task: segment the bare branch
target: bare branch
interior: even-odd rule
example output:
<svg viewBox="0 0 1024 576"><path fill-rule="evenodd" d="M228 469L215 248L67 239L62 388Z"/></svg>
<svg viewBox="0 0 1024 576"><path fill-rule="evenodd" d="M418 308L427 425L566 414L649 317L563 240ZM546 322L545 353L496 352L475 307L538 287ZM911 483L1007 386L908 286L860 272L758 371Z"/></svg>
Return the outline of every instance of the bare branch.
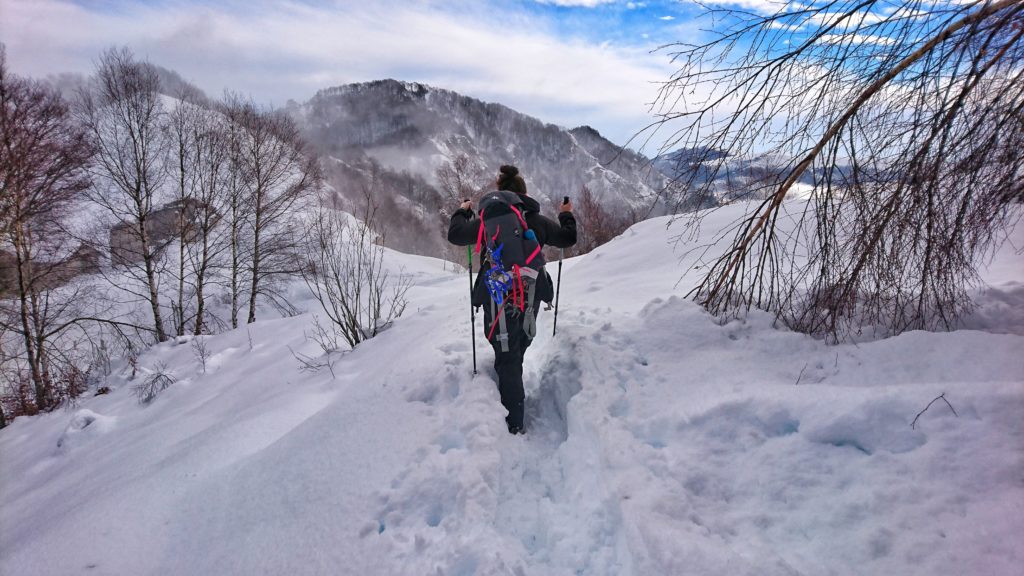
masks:
<svg viewBox="0 0 1024 576"><path fill-rule="evenodd" d="M1024 198L1024 77L1024 4L1013 0L937 3L909 0L896 5L872 0L838 0L815 4L785 3L777 13L768 16L729 10L710 10L719 24L717 37L702 45L679 44L673 56L683 66L663 87L651 133L677 125L662 150L680 147L675 196L692 207L745 196L751 200L746 215L730 229L731 245L708 261L698 260L704 276L690 294L715 314L735 314L756 306L772 311L790 327L837 340L869 328L892 334L909 329L949 329L969 306L968 289L977 279L976 268L1001 241L1020 213L1012 208ZM776 176L736 178L735 167L757 163L778 166ZM810 199L794 209L784 209L785 200L800 182ZM723 197L722 178L741 189ZM795 223L783 231L777 224L782 218Z"/></svg>
<svg viewBox="0 0 1024 576"><path fill-rule="evenodd" d="M916 424L921 415L922 415L930 408L932 404L941 399L950 409L954 415L954 416L959 417L959 416L955 409L949 402L945 397L945 393L942 393L941 395L935 398L921 411L917 414L911 424L912 429L916 429Z"/></svg>

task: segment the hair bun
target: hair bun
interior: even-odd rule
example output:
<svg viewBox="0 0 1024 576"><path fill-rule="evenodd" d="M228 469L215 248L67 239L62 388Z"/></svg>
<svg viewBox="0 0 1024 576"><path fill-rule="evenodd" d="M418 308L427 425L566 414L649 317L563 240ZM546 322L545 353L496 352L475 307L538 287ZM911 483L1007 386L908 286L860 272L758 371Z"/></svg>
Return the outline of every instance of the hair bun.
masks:
<svg viewBox="0 0 1024 576"><path fill-rule="evenodd" d="M497 186L499 190L505 190L515 192L519 194L527 194L527 189L526 184L523 178L519 173L518 168L512 165L504 165L499 168L501 174L498 178Z"/></svg>

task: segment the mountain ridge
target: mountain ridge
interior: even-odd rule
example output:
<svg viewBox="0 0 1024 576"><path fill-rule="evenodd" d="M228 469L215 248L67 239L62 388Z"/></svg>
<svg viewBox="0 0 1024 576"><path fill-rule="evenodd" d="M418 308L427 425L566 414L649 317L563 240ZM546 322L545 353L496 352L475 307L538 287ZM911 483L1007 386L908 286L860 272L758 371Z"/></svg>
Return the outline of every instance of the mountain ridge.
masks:
<svg viewBox="0 0 1024 576"><path fill-rule="evenodd" d="M667 180L641 155L613 144L590 126L567 129L521 113L503 104L485 101L421 83L386 79L324 88L305 103L290 105L287 111L295 119L307 141L325 160L328 184L338 193L342 205L362 202L359 181L366 182L372 173L388 191L379 199L394 205L403 221L413 221L413 232L395 230L389 246L419 254L443 255L446 246L441 236L432 232L446 225L446 212L451 201L439 184L436 171L462 154L472 160L474 187L480 192L489 185L501 164L516 164L526 179L530 194L552 210L562 196L576 197L585 186L607 210L659 215L659 193ZM434 239L422 239L424 233L435 234Z"/></svg>

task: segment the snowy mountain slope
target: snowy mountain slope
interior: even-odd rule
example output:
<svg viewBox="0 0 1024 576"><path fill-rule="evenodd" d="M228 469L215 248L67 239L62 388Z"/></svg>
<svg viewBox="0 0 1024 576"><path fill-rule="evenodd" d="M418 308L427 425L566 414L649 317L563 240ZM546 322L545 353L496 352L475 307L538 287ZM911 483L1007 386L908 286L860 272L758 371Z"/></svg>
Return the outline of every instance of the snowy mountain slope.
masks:
<svg viewBox="0 0 1024 576"><path fill-rule="evenodd" d="M828 347L810 338L775 328L762 313L722 325L679 295L680 266L666 218L643 222L593 253L564 262L557 338L550 335L551 313L541 315L541 331L527 355L528 436L506 434L487 347L477 336L479 375L473 378L467 276L443 272L441 261L388 253L390 266L409 270L417 280L407 312L394 327L340 359L334 372L304 373L290 352L318 353L306 338L311 316L268 321L208 339L211 357L205 374L189 343L165 343L141 358L146 368L165 361L179 380L147 407L139 407L124 376L112 381L113 393L83 401L77 409L17 420L0 434L0 573L7 574L759 574L1016 574L1024 559L1016 539L1024 528L1024 335L963 330L942 334L916 332L872 343ZM985 299L1020 311L1022 257L1007 246L991 269ZM738 215L731 206L706 218L704 240ZM939 400L910 425L916 415L943 392L958 416Z"/></svg>
<svg viewBox="0 0 1024 576"><path fill-rule="evenodd" d="M346 85L322 90L307 103L291 110L309 140L324 154L346 158L357 152L371 157L396 172L406 171L421 176L431 183L436 183L434 171L445 159L463 153L493 169L502 164L516 163L532 185L531 193L545 200L556 200L564 194L576 194L584 184L612 208L647 207L663 180L661 174L650 169L646 159L629 150L616 160L617 147L590 127L567 130L520 113L499 104L483 102L451 91L415 83L382 80L373 82Z"/></svg>
<svg viewBox="0 0 1024 576"><path fill-rule="evenodd" d="M437 256L447 254L441 236L431 232L448 224L440 212L454 209L439 183L436 169L464 154L480 172L465 176L477 187L493 182L499 165L517 164L527 182L531 193L544 207L552 207L565 195L576 197L585 185L610 213L633 211L642 216L664 213L664 207L656 204L657 193L665 183L664 175L651 168L647 159L629 150L623 152L590 127L568 130L515 111L501 104L485 102L450 91L417 83L383 80L323 89L307 103L291 106L288 110L314 149L325 159L327 181L350 204L359 204L370 173L374 173L379 185L374 193L382 203L394 197L396 206L386 211L390 219L419 226L416 234L392 225L387 244L405 252Z"/></svg>

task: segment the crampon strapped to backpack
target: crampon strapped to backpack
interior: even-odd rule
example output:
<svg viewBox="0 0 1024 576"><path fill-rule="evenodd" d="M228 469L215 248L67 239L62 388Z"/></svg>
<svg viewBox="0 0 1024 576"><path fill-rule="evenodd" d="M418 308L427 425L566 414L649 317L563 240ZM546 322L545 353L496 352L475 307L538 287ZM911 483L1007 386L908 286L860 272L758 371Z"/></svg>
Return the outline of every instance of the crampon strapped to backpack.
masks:
<svg viewBox="0 0 1024 576"><path fill-rule="evenodd" d="M496 332L502 351L508 351L507 315L523 314L523 329L531 339L536 333L535 303L537 279L545 263L540 244L533 232L529 229L523 214L523 203L518 194L508 191L496 191L485 195L480 202L480 225L475 252L485 251L490 267L482 272L489 297L493 321L487 332L488 340L492 340Z"/></svg>

